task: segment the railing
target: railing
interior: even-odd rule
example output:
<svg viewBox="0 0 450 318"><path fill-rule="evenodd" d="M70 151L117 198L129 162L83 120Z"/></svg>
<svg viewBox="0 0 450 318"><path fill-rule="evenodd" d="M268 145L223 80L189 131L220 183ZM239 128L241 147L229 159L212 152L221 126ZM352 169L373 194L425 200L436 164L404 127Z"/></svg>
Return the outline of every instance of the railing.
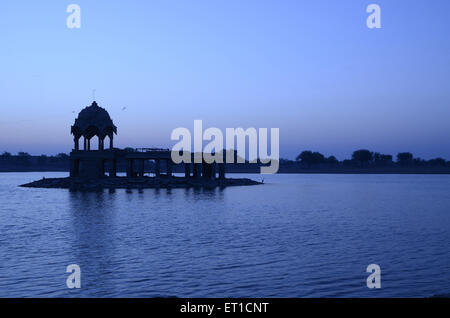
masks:
<svg viewBox="0 0 450 318"><path fill-rule="evenodd" d="M169 149L159 148L137 148L136 147L135 152L165 152L171 151Z"/></svg>

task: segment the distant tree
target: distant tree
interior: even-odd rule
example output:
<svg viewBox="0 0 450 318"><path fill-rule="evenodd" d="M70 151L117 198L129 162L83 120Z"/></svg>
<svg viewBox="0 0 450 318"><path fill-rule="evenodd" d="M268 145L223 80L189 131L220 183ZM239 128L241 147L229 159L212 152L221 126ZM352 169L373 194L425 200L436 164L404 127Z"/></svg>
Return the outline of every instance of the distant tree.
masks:
<svg viewBox="0 0 450 318"><path fill-rule="evenodd" d="M427 161L424 160L420 158L414 158L412 161L413 165L416 166L426 166L428 164Z"/></svg>
<svg viewBox="0 0 450 318"><path fill-rule="evenodd" d="M12 156L11 153L5 151L1 156L1 157L6 158L10 158Z"/></svg>
<svg viewBox="0 0 450 318"><path fill-rule="evenodd" d="M392 163L392 155L387 155L376 152L373 156L373 160L376 165L383 166L388 165Z"/></svg>
<svg viewBox="0 0 450 318"><path fill-rule="evenodd" d="M358 162L362 165L366 164L372 161L373 159L373 153L368 150L364 149L360 149L362 150L357 150L353 152L352 156L352 160L356 161L354 162Z"/></svg>
<svg viewBox="0 0 450 318"><path fill-rule="evenodd" d="M64 153L58 153L56 157L61 159L65 159L69 158L69 155L68 155Z"/></svg>
<svg viewBox="0 0 450 318"><path fill-rule="evenodd" d="M329 156L326 160L327 163L331 165L337 165L339 162L336 158L335 156Z"/></svg>
<svg viewBox="0 0 450 318"><path fill-rule="evenodd" d="M313 152L313 163L316 164L322 163L326 161L325 156L322 154L318 152Z"/></svg>
<svg viewBox="0 0 450 318"><path fill-rule="evenodd" d="M427 161L428 165L433 166L445 166L446 164L446 160L442 158L437 158L430 160L428 162Z"/></svg>
<svg viewBox="0 0 450 318"><path fill-rule="evenodd" d="M303 162L309 161L312 156L312 151L305 151L301 152L296 158L296 161Z"/></svg>
<svg viewBox="0 0 450 318"><path fill-rule="evenodd" d="M296 157L296 160L306 164L310 166L315 164L324 163L326 160L324 155L318 152L306 151L304 151Z"/></svg>
<svg viewBox="0 0 450 318"><path fill-rule="evenodd" d="M29 165L30 163L30 157L31 157L29 153L25 152L18 152L17 161L19 164L24 165Z"/></svg>
<svg viewBox="0 0 450 318"><path fill-rule="evenodd" d="M43 154L44 155L40 155L37 160L38 164L41 165L42 165L46 163L48 158L47 156Z"/></svg>
<svg viewBox="0 0 450 318"><path fill-rule="evenodd" d="M412 163L413 161L413 154L409 152L403 152L397 154L397 163L401 165L407 165Z"/></svg>
<svg viewBox="0 0 450 318"><path fill-rule="evenodd" d="M380 157L380 159L382 162L391 163L393 162L393 156L391 155L386 155L382 154Z"/></svg>
<svg viewBox="0 0 450 318"><path fill-rule="evenodd" d="M381 154L379 152L375 152L373 155L373 158L374 162L378 162L382 160L380 160Z"/></svg>
<svg viewBox="0 0 450 318"><path fill-rule="evenodd" d="M352 160L347 159L343 160L343 166L347 167L351 167L355 166L355 161L353 160Z"/></svg>

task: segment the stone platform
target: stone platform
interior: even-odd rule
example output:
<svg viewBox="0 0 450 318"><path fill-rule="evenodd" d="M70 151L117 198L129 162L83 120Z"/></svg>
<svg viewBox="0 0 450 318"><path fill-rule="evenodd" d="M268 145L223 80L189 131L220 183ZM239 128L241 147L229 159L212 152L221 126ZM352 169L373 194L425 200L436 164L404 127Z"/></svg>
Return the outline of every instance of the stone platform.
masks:
<svg viewBox="0 0 450 318"><path fill-rule="evenodd" d="M40 188L55 188L85 191L97 191L105 189L134 189L157 188L188 188L192 187L199 188L213 188L220 187L258 185L263 183L246 178L229 178L212 180L191 178L177 177L174 176L170 177L136 177L132 178L128 177L112 177L93 179L79 178L75 177L57 178L44 178L40 180L21 185L21 187Z"/></svg>

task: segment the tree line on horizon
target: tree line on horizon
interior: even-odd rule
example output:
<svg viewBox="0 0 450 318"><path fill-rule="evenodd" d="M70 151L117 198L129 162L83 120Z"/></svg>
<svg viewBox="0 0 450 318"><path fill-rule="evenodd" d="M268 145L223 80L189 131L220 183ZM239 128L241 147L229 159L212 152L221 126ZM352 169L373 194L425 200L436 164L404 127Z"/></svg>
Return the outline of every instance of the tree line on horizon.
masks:
<svg viewBox="0 0 450 318"><path fill-rule="evenodd" d="M327 157L319 152L315 152L308 150L302 151L296 158L296 162L304 164L309 167L316 165L341 165L351 167L362 167L379 166L383 167L390 166L414 166L418 167L423 166L428 166L439 167L450 166L450 162L440 157L430 160L426 160L416 157L410 152L401 152L396 155L396 161L391 154L383 154L365 149L360 149L353 152L351 159L346 159L342 161L337 160L335 156L331 156Z"/></svg>
<svg viewBox="0 0 450 318"><path fill-rule="evenodd" d="M10 158L14 157L19 158L27 158L36 157L44 159L49 158L60 158L65 159L69 158L69 155L65 153L60 153L54 156L50 156L43 154L38 156L34 156L26 152L21 151L14 155L9 152L5 151L0 156L0 158Z"/></svg>
<svg viewBox="0 0 450 318"><path fill-rule="evenodd" d="M4 165L35 166L33 165L42 166L55 166L64 167L68 165L69 159L69 155L64 153L60 153L54 156L41 155L37 156L33 156L26 152L19 152L15 155L8 152L3 152L0 156L0 162Z"/></svg>
<svg viewBox="0 0 450 318"><path fill-rule="evenodd" d="M375 152L365 149L360 149L353 152L351 158L340 161L333 155L327 157L321 153L308 150L302 151L295 159L295 161L286 159L280 159L280 165L287 164L301 164L305 167L309 168L314 167L323 166L338 167L336 166L365 168L372 167L386 167L393 166L416 167L450 167L450 162L440 157L430 160L426 160L416 157L411 152L401 152L397 154L395 160L392 155ZM0 162L7 163L14 163L22 165L48 165L68 163L69 155L64 153L60 153L54 156L41 155L39 156L33 156L26 152L19 152L15 155L8 152L3 152L0 156Z"/></svg>

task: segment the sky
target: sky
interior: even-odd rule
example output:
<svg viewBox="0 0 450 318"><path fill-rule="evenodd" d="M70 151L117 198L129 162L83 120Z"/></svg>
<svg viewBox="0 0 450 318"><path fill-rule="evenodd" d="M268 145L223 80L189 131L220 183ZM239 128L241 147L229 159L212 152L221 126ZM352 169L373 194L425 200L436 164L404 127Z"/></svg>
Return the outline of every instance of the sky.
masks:
<svg viewBox="0 0 450 318"><path fill-rule="evenodd" d="M446 0L368 0L160 0L68 0L7 0L0 3L0 152L26 151L34 155L70 152L73 146L70 128L80 110L92 103L94 88L96 101L109 112L119 131L114 144L118 147L170 147L177 142L169 140L172 130L178 127L193 129L194 120L201 119L204 127L280 128L280 157L292 159L303 150L313 150L342 159L350 157L353 150L364 148L388 154L409 151L424 159L439 157L450 159L450 1ZM81 7L81 29L69 29L66 24L67 6L73 3ZM373 2L381 7L381 29L368 29L366 7Z"/></svg>

